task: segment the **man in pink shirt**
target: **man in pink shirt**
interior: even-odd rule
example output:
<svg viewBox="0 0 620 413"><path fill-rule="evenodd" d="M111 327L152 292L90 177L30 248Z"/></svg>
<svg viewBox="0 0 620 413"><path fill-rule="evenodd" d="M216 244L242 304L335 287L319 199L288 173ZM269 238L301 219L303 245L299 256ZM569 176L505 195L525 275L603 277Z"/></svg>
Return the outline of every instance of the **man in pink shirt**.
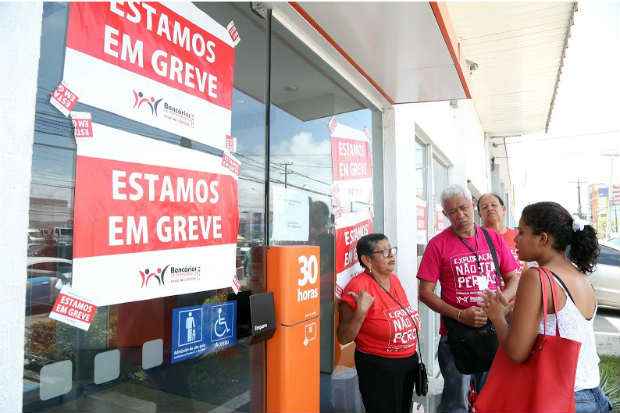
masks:
<svg viewBox="0 0 620 413"><path fill-rule="evenodd" d="M447 331L442 317L449 317L468 326L481 327L487 323L487 317L484 310L480 307L482 290L499 290L503 279L506 285L502 295L509 302L515 295L519 277L517 271L519 266L503 239L494 230L487 230L495 250L499 269L495 268L493 255L482 229L474 224L474 206L470 192L456 184L445 189L441 196L443 212L450 222L450 226L429 241L421 261L417 277L420 281L419 292L419 300L442 316L438 354L440 369L444 379L444 386L439 413L466 413L470 410L467 395L471 379L479 392L487 373L471 375L461 374L457 369L446 338ZM441 286L441 298L435 292L435 287L438 280Z"/></svg>

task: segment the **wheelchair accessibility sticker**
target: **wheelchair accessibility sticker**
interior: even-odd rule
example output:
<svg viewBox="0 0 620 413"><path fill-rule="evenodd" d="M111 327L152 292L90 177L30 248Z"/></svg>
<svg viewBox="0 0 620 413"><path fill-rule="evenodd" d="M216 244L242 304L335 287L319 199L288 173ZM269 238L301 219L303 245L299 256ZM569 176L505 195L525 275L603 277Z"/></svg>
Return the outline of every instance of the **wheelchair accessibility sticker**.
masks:
<svg viewBox="0 0 620 413"><path fill-rule="evenodd" d="M232 301L218 304L211 304L173 309L172 326L172 335L171 364L184 360L198 357L204 354L220 350L232 346L237 343L236 330L236 302Z"/></svg>

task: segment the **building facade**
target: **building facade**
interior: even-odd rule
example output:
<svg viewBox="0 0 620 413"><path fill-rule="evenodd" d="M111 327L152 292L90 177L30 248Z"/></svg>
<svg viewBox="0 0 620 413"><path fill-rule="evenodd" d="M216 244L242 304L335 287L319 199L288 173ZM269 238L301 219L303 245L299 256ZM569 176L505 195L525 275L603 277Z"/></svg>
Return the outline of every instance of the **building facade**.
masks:
<svg viewBox="0 0 620 413"><path fill-rule="evenodd" d="M344 6L277 4L270 8L250 3L187 3L193 17L221 29L233 21L241 41L235 45L228 110L230 137L221 147L209 140L211 124L199 124L202 113L217 112L204 102L195 112L174 101L180 87L172 86L153 92L130 85L122 97L113 81L134 70L119 64L114 79L88 71L75 75L73 59L84 57L78 46L96 23L97 12L75 32L76 7L68 3L7 3L1 7L0 29L7 40L0 46L13 63L2 67L5 135L0 165L7 216L0 242L8 274L0 307L9 319L0 325L4 372L0 377L0 411L49 412L86 409L153 411L267 411L267 381L266 341L254 341L237 319L229 318L236 335L227 346L180 359L175 356L181 342L196 336L193 308L238 303L238 297L268 291L264 250L269 245L320 245L320 384L321 412L343 407L333 378L350 368L350 348L342 348L335 339L338 288L355 272L350 243L339 240L345 229L369 223L359 231L384 232L399 249L398 273L412 303L417 303L416 268L427 240L447 225L439 200L440 191L452 182L467 186L477 195L492 189L487 140L445 37L445 23L432 4L420 3L407 10L425 31L421 48L449 67L425 83L420 69L407 75L425 87L412 90L389 83L390 76L407 76L406 65L393 67L393 72L373 71L388 85L395 100L361 66L389 68L392 56L372 64L373 46L335 31L339 16L352 12ZM90 135L110 136L124 162L152 167L200 170L213 159L232 159L233 171L219 174L234 177L234 193L217 194L234 201L219 212L223 215L233 210L231 255L218 255L211 244L201 245L212 261L198 270L212 287L161 292L163 276L151 278L155 267L125 275L118 260L96 261L83 252L97 243L96 218L113 210L96 203L83 213L83 207L110 188L98 186L97 167L90 176L77 166L92 156L76 131L81 127L50 102L61 83L73 78L85 81L84 91L99 90L100 97L80 96L71 112L89 113ZM90 290L98 306L87 331L49 317L63 286ZM432 374L436 374L437 317L424 309L424 350ZM110 57L136 59L136 43L123 47L123 35L107 31ZM188 75L169 58L165 81L196 85L201 74ZM343 171L337 142L366 148ZM230 261L236 281L220 280L219 259ZM136 15L120 4L99 3L103 13L121 9L125 19ZM130 263L149 250L126 250L123 259ZM410 32L376 34L377 40L386 42ZM191 223L169 229L182 240ZM183 30L175 32L171 19L168 35L182 43ZM125 289L113 283L131 276L133 284ZM175 325L182 320L189 336L181 337ZM165 22L152 27L166 37ZM348 173L360 173L354 184L347 180ZM416 101L437 101L407 104L406 92ZM174 8L178 21L188 16ZM117 103L135 112L113 109ZM122 242L119 233L105 235ZM358 50L355 59L345 51ZM125 185L112 187L120 194ZM140 191L149 192L146 180Z"/></svg>

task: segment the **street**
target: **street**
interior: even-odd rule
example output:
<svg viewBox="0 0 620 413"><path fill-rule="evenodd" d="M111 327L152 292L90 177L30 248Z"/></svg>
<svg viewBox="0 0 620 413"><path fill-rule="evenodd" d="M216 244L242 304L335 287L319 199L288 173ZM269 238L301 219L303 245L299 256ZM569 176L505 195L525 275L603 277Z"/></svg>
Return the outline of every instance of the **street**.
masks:
<svg viewBox="0 0 620 413"><path fill-rule="evenodd" d="M614 333L620 335L620 310L612 310L600 308L598 312L594 322L594 328L596 333Z"/></svg>
<svg viewBox="0 0 620 413"><path fill-rule="evenodd" d="M599 309L594 322L594 327L596 336L597 348L599 355L609 355L620 356L620 311L618 310Z"/></svg>

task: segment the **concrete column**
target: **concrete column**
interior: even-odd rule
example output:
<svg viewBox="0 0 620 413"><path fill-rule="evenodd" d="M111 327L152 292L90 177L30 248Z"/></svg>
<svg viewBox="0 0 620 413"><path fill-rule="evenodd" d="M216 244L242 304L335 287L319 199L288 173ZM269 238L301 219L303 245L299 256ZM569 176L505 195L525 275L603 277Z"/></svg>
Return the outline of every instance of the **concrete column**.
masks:
<svg viewBox="0 0 620 413"><path fill-rule="evenodd" d="M417 281L416 277L417 267L416 209L415 154L415 124L412 119L399 118L398 107L384 111L384 212L385 232L393 244L398 246L397 273L410 302L413 306L417 308Z"/></svg>
<svg viewBox="0 0 620 413"><path fill-rule="evenodd" d="M2 266L2 293L0 299L0 367L0 412L22 412L24 340L27 242L28 216L35 109L43 4L38 2L0 3L0 54L4 62L0 67L0 78L2 82L0 89L0 128L2 132L0 156L0 179L2 194L0 203L3 215L0 237L0 255L3 259Z"/></svg>

